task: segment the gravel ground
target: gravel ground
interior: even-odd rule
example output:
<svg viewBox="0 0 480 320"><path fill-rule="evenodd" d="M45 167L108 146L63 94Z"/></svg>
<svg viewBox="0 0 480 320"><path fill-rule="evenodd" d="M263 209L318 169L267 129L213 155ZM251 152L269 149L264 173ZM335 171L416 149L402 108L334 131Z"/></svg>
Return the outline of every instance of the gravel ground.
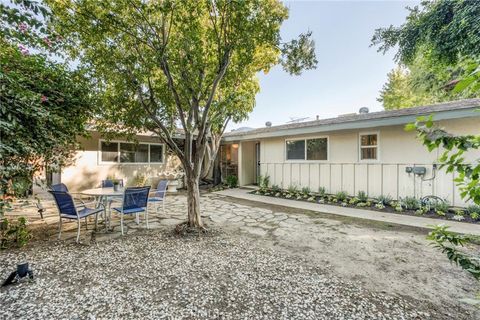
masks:
<svg viewBox="0 0 480 320"><path fill-rule="evenodd" d="M143 232L91 245L78 245L62 242L37 243L27 249L0 252L0 275L3 279L19 260L29 260L36 275L34 282L25 282L0 289L1 319L112 319L116 318L169 319L421 319L443 319L433 309L427 310L420 309L411 299L406 299L366 290L356 283L345 282L300 257L283 253L261 245L259 241L239 235L227 234L219 231L200 238L194 237L178 238L165 229Z"/></svg>

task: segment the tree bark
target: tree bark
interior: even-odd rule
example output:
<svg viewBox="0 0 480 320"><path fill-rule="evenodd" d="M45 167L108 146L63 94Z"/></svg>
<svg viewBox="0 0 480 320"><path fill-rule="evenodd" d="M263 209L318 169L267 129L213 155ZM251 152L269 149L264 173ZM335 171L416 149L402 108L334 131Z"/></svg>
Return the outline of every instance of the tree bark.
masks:
<svg viewBox="0 0 480 320"><path fill-rule="evenodd" d="M195 176L192 172L186 173L187 202L188 206L188 227L195 228L203 228L203 223L201 219L200 210L200 201L199 180L199 176Z"/></svg>

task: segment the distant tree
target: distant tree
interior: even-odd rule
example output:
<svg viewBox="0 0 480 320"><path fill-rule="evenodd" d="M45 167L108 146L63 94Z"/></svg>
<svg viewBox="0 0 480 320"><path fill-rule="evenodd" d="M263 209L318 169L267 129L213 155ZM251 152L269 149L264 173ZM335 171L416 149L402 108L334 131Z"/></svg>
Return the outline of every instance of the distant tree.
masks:
<svg viewBox="0 0 480 320"><path fill-rule="evenodd" d="M288 16L288 9L278 0L255 0L233 1L224 0L180 1L144 1L138 0L104 1L87 0L73 1L46 0L55 16L54 24L70 46L70 53L91 68L92 75L102 93L104 107L102 117L97 123L105 130L112 130L118 133L131 134L140 130L148 130L156 133L180 160L185 171L188 200L188 220L184 226L204 228L200 213L199 180L206 170L204 160L206 156L212 163L218 150L220 139L229 121L238 121L245 118L253 108L259 87L257 72L266 72L279 63L291 74L300 74L301 70L315 68L316 61L310 34L301 35L300 40L282 44L280 36L280 26ZM179 133L185 138L181 144L173 138Z"/></svg>
<svg viewBox="0 0 480 320"><path fill-rule="evenodd" d="M410 73L406 68L399 66L388 73L387 77L388 77L387 81L384 85L380 92L380 96L377 100L382 103L386 110L399 109L431 103L432 100L418 92L420 90L415 90Z"/></svg>
<svg viewBox="0 0 480 320"><path fill-rule="evenodd" d="M410 12L405 23L398 27L392 25L386 28L377 29L372 39L372 45L379 46L379 51L384 52L398 48L395 58L399 64L404 65L408 68L417 93L430 97L432 101L447 101L461 98L478 97L480 86L478 82L480 75L478 67L480 59L480 24L478 20L480 13L480 7L476 1L454 0L438 0L436 1L423 1L420 6L409 8ZM455 89L455 85L462 87Z"/></svg>

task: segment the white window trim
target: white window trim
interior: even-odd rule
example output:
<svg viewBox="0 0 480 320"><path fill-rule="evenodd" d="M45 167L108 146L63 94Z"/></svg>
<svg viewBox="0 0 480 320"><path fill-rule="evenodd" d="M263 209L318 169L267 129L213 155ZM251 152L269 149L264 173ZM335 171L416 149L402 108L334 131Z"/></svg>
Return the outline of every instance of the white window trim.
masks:
<svg viewBox="0 0 480 320"><path fill-rule="evenodd" d="M368 163L373 163L380 162L380 143L381 145L380 138L380 132L378 131L371 131L369 132L359 132L358 137L358 160L359 162ZM377 159L362 159L361 156L361 150L364 148L374 148L372 147L376 147L377 151ZM361 137L367 135L377 135L377 145L375 146L366 146L362 147L361 142Z"/></svg>
<svg viewBox="0 0 480 320"><path fill-rule="evenodd" d="M293 138L289 138L284 140L284 156L285 162L292 163L322 163L329 162L330 160L330 141L329 136L307 136L309 137ZM327 139L327 159L325 160L307 160L307 145L306 140L310 140L312 139ZM288 159L287 156L287 141L303 141L301 140L305 141L304 159Z"/></svg>
<svg viewBox="0 0 480 320"><path fill-rule="evenodd" d="M138 144L148 145L148 162L120 162L120 143L124 143L135 144L134 142L121 140L111 140L99 139L98 146L97 156L97 160L99 165L138 165L165 164L165 155L166 151L165 148L165 144L161 143L139 142ZM102 142L115 143L117 144L117 155L118 161L102 161L102 147L101 149ZM150 150L150 145L158 145L162 146L162 162L151 162L150 159L151 155Z"/></svg>

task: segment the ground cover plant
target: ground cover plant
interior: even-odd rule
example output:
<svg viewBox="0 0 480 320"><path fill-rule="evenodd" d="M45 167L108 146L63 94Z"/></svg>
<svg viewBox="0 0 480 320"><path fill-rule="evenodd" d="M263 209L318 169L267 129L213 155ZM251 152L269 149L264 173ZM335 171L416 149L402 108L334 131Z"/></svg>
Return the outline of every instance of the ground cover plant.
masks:
<svg viewBox="0 0 480 320"><path fill-rule="evenodd" d="M301 201L314 202L321 204L340 205L338 206L360 208L406 215L414 215L445 220L452 220L471 223L480 223L480 206L473 205L467 208L460 208L452 207L446 200L438 198L433 203L428 196L422 199L410 196L408 196L395 200L389 195L382 195L375 197L369 197L365 191L360 190L356 196L350 196L346 191L339 191L334 194L330 194L326 193L326 189L322 187L317 192L313 192L310 188L304 187L300 188L295 185L290 185L287 189L283 189L277 185L271 186L262 182L259 189L252 192L254 194ZM269 177L262 177L262 181L269 181Z"/></svg>

